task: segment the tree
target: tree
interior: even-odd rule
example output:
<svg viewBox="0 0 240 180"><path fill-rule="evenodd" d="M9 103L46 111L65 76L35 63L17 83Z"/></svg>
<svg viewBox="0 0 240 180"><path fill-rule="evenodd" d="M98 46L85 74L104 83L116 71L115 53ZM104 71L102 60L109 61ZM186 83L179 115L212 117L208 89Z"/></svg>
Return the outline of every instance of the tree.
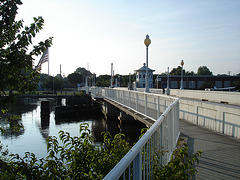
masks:
<svg viewBox="0 0 240 180"><path fill-rule="evenodd" d="M173 68L171 72L168 74L173 75L181 75L182 67L178 66L177 68ZM183 68L183 74L185 74L185 70Z"/></svg>
<svg viewBox="0 0 240 180"><path fill-rule="evenodd" d="M198 68L197 75L213 75L213 73L209 70L207 66L201 66Z"/></svg>
<svg viewBox="0 0 240 180"><path fill-rule="evenodd" d="M92 73L84 68L83 67L79 67L73 72L76 73L86 76L87 75L92 75Z"/></svg>
<svg viewBox="0 0 240 180"><path fill-rule="evenodd" d="M173 68L169 74L172 75L181 75L182 67L180 66L176 67L178 68ZM183 69L183 75L194 75L196 74L192 71L185 71L185 69ZM166 71L164 75L167 75L167 73Z"/></svg>
<svg viewBox="0 0 240 180"><path fill-rule="evenodd" d="M75 73L72 73L67 76L68 79L70 83L74 84L75 87L77 87L77 84L83 83L83 75L78 73L77 74L75 70Z"/></svg>
<svg viewBox="0 0 240 180"><path fill-rule="evenodd" d="M181 69L182 69L179 65L177 68L173 68L170 72L169 74L172 75L181 75Z"/></svg>
<svg viewBox="0 0 240 180"><path fill-rule="evenodd" d="M6 90L16 90L22 93L29 91L33 91L37 86L36 78L35 78L38 73L37 71L33 71L33 63L34 57L42 54L52 43L52 37L51 37L43 42L39 42L39 44L34 46L33 47L32 51L28 52L29 46L33 45L32 44L32 40L40 31L43 27L44 21L42 17L34 18L33 19L34 22L28 27L23 27L23 20L17 21L15 19L17 13L18 5L22 4L21 0L6 0L0 2L0 60L0 93L4 94Z"/></svg>
<svg viewBox="0 0 240 180"><path fill-rule="evenodd" d="M186 75L194 75L196 74L192 71L188 71L187 70Z"/></svg>
<svg viewBox="0 0 240 180"><path fill-rule="evenodd" d="M44 41L39 42L38 45L33 46L32 40L36 35L38 33L42 30L44 23L43 17L33 18L33 23L28 27L23 27L23 20L18 21L14 20L17 14L18 6L22 4L21 0L5 0L0 2L0 66L0 95L6 95L6 90L15 90L21 93L30 92L34 91L37 86L37 78L36 78L39 74L37 71L33 70L33 64L34 56L40 55L45 52L47 48L51 46L53 37L51 37ZM3 115L6 111L4 110L5 106L9 101L13 100L13 94L9 94L11 95L0 98L0 119L2 119ZM10 127L13 122L14 118L5 118L9 121ZM33 49L29 53L29 48ZM4 130L0 128L0 130Z"/></svg>
<svg viewBox="0 0 240 180"><path fill-rule="evenodd" d="M103 87L109 87L111 83L110 84L111 80L111 76L109 75L100 75L100 76L96 78L96 86Z"/></svg>

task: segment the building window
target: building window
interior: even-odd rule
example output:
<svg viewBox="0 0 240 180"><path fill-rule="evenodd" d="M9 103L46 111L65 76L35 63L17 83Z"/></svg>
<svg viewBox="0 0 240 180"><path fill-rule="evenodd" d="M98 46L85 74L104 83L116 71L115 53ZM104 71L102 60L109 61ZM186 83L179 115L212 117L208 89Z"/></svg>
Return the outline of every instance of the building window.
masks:
<svg viewBox="0 0 240 180"><path fill-rule="evenodd" d="M143 78L145 78L145 75L143 75Z"/></svg>
<svg viewBox="0 0 240 180"><path fill-rule="evenodd" d="M141 74L140 73L139 78L141 78Z"/></svg>

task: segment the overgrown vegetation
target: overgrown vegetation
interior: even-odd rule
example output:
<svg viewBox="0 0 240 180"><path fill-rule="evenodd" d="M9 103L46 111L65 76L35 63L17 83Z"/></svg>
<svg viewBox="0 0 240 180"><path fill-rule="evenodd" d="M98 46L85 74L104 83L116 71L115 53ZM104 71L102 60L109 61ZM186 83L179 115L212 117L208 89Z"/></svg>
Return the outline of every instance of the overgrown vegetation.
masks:
<svg viewBox="0 0 240 180"><path fill-rule="evenodd" d="M10 154L1 144L0 149L1 152L0 157L0 179L102 179L120 160L130 149L132 147L126 142L123 134L117 134L113 137L107 132L102 133L104 141L101 145L95 147L93 136L90 134L89 125L85 123L80 125L80 137L71 137L68 132L60 131L59 134L59 142L57 137L48 137L47 144L48 155L46 158L38 160L33 153L26 152L24 157L22 158L17 154Z"/></svg>
<svg viewBox="0 0 240 180"><path fill-rule="evenodd" d="M195 163L199 165L199 157L201 156L202 152L203 151L199 151L194 154L190 156L187 151L188 151L188 147L186 143L182 143L179 148L176 149L173 153L170 161L167 165L163 166L159 166L159 162L157 160L154 166L154 179L162 179L166 180L179 179L192 179L195 174L197 171L195 167ZM160 154L158 154L156 159L160 159Z"/></svg>

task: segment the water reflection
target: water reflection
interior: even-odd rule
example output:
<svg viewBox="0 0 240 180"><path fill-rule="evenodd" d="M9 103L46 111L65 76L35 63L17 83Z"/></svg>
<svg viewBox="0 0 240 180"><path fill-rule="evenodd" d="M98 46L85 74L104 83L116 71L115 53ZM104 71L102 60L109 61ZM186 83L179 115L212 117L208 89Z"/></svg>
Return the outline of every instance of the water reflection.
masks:
<svg viewBox="0 0 240 180"><path fill-rule="evenodd" d="M39 158L46 157L47 153L47 147L46 140L48 136L54 136L58 137L58 132L62 130L70 133L71 136L79 136L79 127L81 123L88 123L92 134L94 135L95 141L97 143L103 141L101 133L104 131L109 131L113 136L120 132L125 133L127 138L131 143L135 142L138 138L140 134L140 128L144 125L134 124L125 124L120 125L118 120L114 119L110 119L106 120L101 116L91 113L80 117L68 118L67 119L55 120L55 113L54 109L58 102L54 99L39 99L23 98L16 101L15 105L10 107L9 110L10 112L21 116L20 124L21 122L25 128L18 132L8 131L3 135L0 136L0 140L4 145L8 145L9 151L13 153L17 153L21 156L23 156L25 152L33 152ZM46 101L50 101L50 115L41 115L41 101ZM4 127L4 122L1 122L1 126Z"/></svg>

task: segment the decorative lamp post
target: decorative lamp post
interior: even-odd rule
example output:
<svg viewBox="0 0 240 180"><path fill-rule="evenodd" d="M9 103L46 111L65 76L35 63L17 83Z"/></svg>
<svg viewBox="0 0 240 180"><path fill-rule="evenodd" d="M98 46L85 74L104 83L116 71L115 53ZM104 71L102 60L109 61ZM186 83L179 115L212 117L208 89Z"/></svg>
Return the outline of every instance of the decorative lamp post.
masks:
<svg viewBox="0 0 240 180"><path fill-rule="evenodd" d="M167 87L166 94L169 95L170 93L169 79L169 68L168 66L167 77Z"/></svg>
<svg viewBox="0 0 240 180"><path fill-rule="evenodd" d="M111 63L111 81L110 88L112 88L113 82L113 63Z"/></svg>
<svg viewBox="0 0 240 180"><path fill-rule="evenodd" d="M145 41L144 39L144 43L146 46L146 74L145 78L146 78L145 92L148 93L149 91L149 84L148 69L148 47L151 43L151 40L149 39L149 35L147 35Z"/></svg>
<svg viewBox="0 0 240 180"><path fill-rule="evenodd" d="M184 89L183 86L183 69L184 61L182 60L180 64L181 64L182 67L181 72L181 85L180 89Z"/></svg>

